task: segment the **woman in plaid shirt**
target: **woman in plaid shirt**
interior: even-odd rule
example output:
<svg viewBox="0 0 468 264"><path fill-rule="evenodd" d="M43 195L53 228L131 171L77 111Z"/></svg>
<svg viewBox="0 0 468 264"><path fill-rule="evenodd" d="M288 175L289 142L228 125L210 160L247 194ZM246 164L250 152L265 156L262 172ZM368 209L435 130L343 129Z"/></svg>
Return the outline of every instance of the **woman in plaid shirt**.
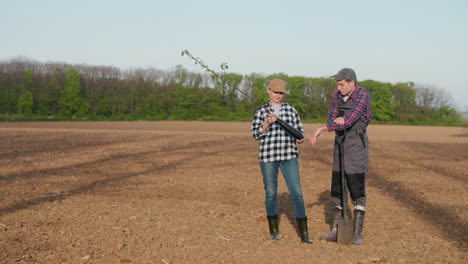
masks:
<svg viewBox="0 0 468 264"><path fill-rule="evenodd" d="M308 234L307 220L301 186L298 162L299 152L295 143L301 144L304 140L296 140L285 131L276 121L279 118L291 125L303 134L303 126L299 116L295 108L291 105L282 101L286 88L286 84L283 80L275 79L269 82L267 90L270 100L264 105L258 108L253 119L251 129L253 139L260 140L259 149L259 158L260 166L263 176L265 195L265 202L267 217L271 239L275 240L279 239L277 203L278 171L280 168L288 188L293 205L302 242L309 243L313 243ZM264 108L268 109L272 114L267 113Z"/></svg>

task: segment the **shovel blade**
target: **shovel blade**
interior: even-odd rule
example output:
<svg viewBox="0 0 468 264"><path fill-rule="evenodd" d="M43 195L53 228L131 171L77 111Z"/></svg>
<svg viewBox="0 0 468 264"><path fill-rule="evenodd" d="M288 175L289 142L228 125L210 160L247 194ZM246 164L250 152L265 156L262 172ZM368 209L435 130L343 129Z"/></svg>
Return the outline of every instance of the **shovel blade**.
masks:
<svg viewBox="0 0 468 264"><path fill-rule="evenodd" d="M349 245L353 243L353 224L351 219L349 218L343 218L338 220L337 233L337 242L338 244L342 244Z"/></svg>

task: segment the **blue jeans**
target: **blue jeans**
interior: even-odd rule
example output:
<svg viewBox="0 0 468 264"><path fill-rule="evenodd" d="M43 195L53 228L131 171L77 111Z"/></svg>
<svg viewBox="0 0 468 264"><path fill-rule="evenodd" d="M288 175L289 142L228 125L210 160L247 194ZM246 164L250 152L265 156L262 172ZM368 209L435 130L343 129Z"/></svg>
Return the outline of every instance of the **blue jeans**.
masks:
<svg viewBox="0 0 468 264"><path fill-rule="evenodd" d="M277 198L278 176L278 170L280 167L281 170L288 188L291 200L292 200L296 218L302 218L306 217L303 197L301 188L299 170L298 161L296 157L295 159L273 162L260 162L261 172L262 170L265 193L265 204L268 217L269 216L277 215Z"/></svg>

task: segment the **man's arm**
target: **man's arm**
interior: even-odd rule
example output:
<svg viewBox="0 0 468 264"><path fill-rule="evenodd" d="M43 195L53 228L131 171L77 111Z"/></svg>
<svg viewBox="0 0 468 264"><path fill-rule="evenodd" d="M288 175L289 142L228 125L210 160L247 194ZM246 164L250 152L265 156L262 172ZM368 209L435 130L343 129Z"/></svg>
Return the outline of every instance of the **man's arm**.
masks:
<svg viewBox="0 0 468 264"><path fill-rule="evenodd" d="M344 128L348 128L350 127L359 120L363 114L365 110L367 105L370 103L370 99L368 93L366 92L361 92L357 97L351 110L342 118L335 119L332 123L328 122L327 126L329 131L335 130L339 130Z"/></svg>
<svg viewBox="0 0 468 264"><path fill-rule="evenodd" d="M311 145L315 145L317 141L318 138L323 131L332 131L331 127L333 126L338 110L336 106L336 102L338 94L337 95L338 91L336 91L333 95L332 101L328 111L328 115L327 122L326 124L316 129L312 135L311 136L309 142Z"/></svg>
<svg viewBox="0 0 468 264"><path fill-rule="evenodd" d="M312 135L309 142L311 145L315 145L317 141L317 139L323 131L328 131L327 125L323 125L325 126L322 126L316 129L314 133Z"/></svg>

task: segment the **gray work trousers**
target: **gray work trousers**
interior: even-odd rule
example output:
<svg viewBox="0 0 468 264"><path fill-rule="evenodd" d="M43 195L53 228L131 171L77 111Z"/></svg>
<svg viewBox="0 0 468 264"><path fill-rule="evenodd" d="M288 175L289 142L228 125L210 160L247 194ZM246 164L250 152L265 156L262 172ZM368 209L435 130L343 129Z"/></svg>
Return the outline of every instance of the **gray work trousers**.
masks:
<svg viewBox="0 0 468 264"><path fill-rule="evenodd" d="M346 180L352 203L355 206L359 206L365 208L366 204L366 180L368 172L369 162L369 150L368 152L369 143L367 135L363 130L352 130L347 131L344 143L344 167ZM341 206L341 199L342 197L341 186L340 146L343 136L337 132L335 139L333 157L333 168L331 193L332 199L337 206Z"/></svg>

